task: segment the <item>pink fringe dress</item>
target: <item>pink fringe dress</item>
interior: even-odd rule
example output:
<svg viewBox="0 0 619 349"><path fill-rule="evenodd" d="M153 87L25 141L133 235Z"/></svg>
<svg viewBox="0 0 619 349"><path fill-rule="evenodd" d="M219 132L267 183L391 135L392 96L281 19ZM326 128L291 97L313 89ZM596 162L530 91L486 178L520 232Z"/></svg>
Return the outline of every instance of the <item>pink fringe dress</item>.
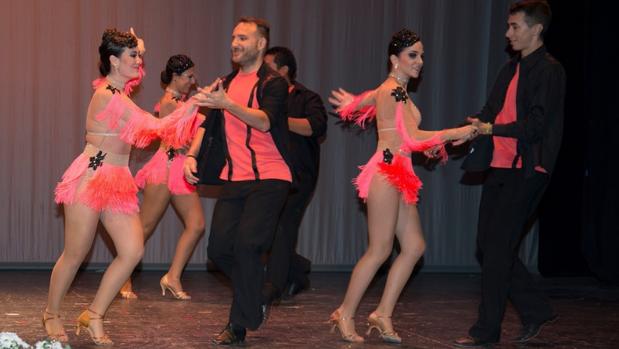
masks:
<svg viewBox="0 0 619 349"><path fill-rule="evenodd" d="M444 162L447 157L441 137L437 134L431 138L423 141L416 141L409 136L404 123L403 108L404 103L400 101L396 106L395 117L396 129L402 140L400 148L392 154L389 149L377 151L365 165L359 166L361 173L352 181L358 191L358 196L365 201L367 200L371 181L377 172L381 173L388 181L394 187L401 193L405 204L416 204L418 200L418 193L422 186L422 182L414 172L410 155L413 152L420 152L440 146L439 156ZM376 116L376 106L367 106L357 110L360 103L369 91L356 97L353 102L339 112L341 118L346 121L351 121L363 128L365 128L367 122L374 120Z"/></svg>
<svg viewBox="0 0 619 349"><path fill-rule="evenodd" d="M183 167L185 159L186 146L178 148L172 147L162 142L160 147L154 155L137 173L135 177L135 181L138 187L142 189L148 184L166 184L170 192L174 195L186 195L195 192L196 187L185 180L183 172ZM193 138L199 126L199 123L194 123L195 128L191 130L191 138ZM159 112L158 104L154 111ZM180 108L183 104L180 101Z"/></svg>
<svg viewBox="0 0 619 349"><path fill-rule="evenodd" d="M98 212L109 211L117 213L134 214L139 211L137 193L138 189L128 167L129 154L114 154L91 144L87 143L82 153L76 158L63 175L55 190L55 203L67 205L81 203ZM157 138L161 138L165 143L180 147L188 142L198 125L197 109L190 113L188 111L189 105L181 107L164 119L160 120L123 100L123 95L115 92L103 111L95 116L96 120L107 123L108 131L99 134L110 138L118 137L110 141L119 141L139 147L144 147Z"/></svg>

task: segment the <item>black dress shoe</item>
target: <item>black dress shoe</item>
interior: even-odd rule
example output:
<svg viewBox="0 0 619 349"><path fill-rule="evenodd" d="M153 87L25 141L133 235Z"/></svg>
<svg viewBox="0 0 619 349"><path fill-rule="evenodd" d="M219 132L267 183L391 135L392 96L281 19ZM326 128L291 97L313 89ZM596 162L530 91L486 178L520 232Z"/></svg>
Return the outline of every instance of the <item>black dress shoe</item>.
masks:
<svg viewBox="0 0 619 349"><path fill-rule="evenodd" d="M524 343L534 338L541 332L542 328L546 325L555 322L559 315L554 315L547 319L541 322L532 323L524 325L519 336L513 339L513 342Z"/></svg>
<svg viewBox="0 0 619 349"><path fill-rule="evenodd" d="M496 341L487 341L472 337L468 336L462 338L456 339L453 343L454 346L462 348L473 348L478 347L487 348L491 348L493 345L499 343Z"/></svg>
<svg viewBox="0 0 619 349"><path fill-rule="evenodd" d="M287 284L284 293L283 291L282 299L285 300L289 300L301 292L309 288L309 282L306 283L292 282L288 284Z"/></svg>
<svg viewBox="0 0 619 349"><path fill-rule="evenodd" d="M234 345L243 343L246 335L246 329L243 327L229 323L220 334L216 338L212 340L213 343L219 345Z"/></svg>

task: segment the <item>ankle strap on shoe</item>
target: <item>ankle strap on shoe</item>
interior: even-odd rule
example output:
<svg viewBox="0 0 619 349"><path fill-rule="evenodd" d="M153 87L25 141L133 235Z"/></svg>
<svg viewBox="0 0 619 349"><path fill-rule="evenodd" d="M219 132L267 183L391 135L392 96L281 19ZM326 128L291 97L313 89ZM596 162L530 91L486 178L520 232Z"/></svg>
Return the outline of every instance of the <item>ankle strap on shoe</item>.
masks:
<svg viewBox="0 0 619 349"><path fill-rule="evenodd" d="M105 315L99 314L99 313L95 311L90 308L86 309L91 313L99 317L93 317L89 316L90 319L94 320L103 319Z"/></svg>

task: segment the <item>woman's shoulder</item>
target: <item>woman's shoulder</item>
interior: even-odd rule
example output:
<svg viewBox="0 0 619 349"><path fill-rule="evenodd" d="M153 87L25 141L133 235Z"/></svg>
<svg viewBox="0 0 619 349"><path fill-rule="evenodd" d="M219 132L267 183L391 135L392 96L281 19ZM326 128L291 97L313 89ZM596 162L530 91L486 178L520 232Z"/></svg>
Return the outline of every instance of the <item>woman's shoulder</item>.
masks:
<svg viewBox="0 0 619 349"><path fill-rule="evenodd" d="M391 79L388 79L384 82L378 87L377 92L377 103L383 103L394 104L399 102L408 100L408 95L405 89L403 88Z"/></svg>

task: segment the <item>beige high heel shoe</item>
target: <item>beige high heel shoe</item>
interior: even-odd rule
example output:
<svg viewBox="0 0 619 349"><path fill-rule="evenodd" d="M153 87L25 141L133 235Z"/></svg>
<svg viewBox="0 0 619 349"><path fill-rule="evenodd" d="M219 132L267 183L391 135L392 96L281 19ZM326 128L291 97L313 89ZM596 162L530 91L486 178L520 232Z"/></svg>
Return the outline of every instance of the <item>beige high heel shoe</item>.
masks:
<svg viewBox="0 0 619 349"><path fill-rule="evenodd" d="M90 327L90 320L99 320L103 321L104 316L90 309L87 309L81 313L77 320L76 336L77 335L79 336L82 327L86 330L95 344L100 346L107 345L113 345L113 341L105 333L101 336L95 336L94 331ZM91 317L90 313L94 314L97 317Z"/></svg>
<svg viewBox="0 0 619 349"><path fill-rule="evenodd" d="M166 289L170 291L170 292L176 299L183 300L190 300L191 298L192 297L185 292L183 291L178 291L173 288L172 287L169 283L167 278L167 274L160 279L160 285L162 292L162 296L165 296L166 292Z"/></svg>
<svg viewBox="0 0 619 349"><path fill-rule="evenodd" d="M381 338L384 342L393 343L401 343L402 341L401 337L393 330L389 331L387 330L386 319L390 319L390 316L380 316L373 312L368 318L368 324L369 328L366 334L368 336L370 335L373 329L377 329Z"/></svg>
<svg viewBox="0 0 619 349"><path fill-rule="evenodd" d="M353 328L349 333L344 328L344 322L353 319L341 316L340 309L336 309L330 316L329 323L332 325L331 329L331 333L334 333L337 328L343 340L348 342L355 343L359 343L364 342L364 338L358 335L354 329L354 323Z"/></svg>
<svg viewBox="0 0 619 349"><path fill-rule="evenodd" d="M68 342L68 337L64 329L57 333L49 333L46 326L47 321L52 320L60 320L61 318L59 314L55 314L50 312L45 308L42 318L42 324L46 332L49 339L64 343Z"/></svg>

